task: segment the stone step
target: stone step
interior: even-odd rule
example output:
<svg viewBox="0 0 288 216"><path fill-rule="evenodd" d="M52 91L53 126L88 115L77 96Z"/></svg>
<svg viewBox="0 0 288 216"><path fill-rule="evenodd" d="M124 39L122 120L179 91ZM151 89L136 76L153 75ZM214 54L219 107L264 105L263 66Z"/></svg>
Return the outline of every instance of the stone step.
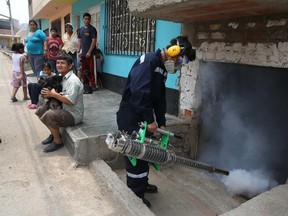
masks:
<svg viewBox="0 0 288 216"><path fill-rule="evenodd" d="M206 216L219 215L235 208L241 204L233 199L228 193L223 185L216 179L214 175L207 174L201 171L184 167L176 166L171 166L169 167L162 167L160 171L156 171L153 167L150 168L149 177L149 183L158 185L158 193L152 194L146 193L145 196L152 204L150 209L158 216L173 216L178 215L201 216ZM121 169L114 170L122 181L125 182L126 178L125 170Z"/></svg>
<svg viewBox="0 0 288 216"><path fill-rule="evenodd" d="M287 204L288 198L288 184L283 184L285 185L280 185L269 190L244 203L237 208L233 209L233 210L223 214L220 216L244 216L248 215L259 216L283 216L288 215L287 209L288 210Z"/></svg>
<svg viewBox="0 0 288 216"><path fill-rule="evenodd" d="M113 203L119 206L119 210L115 216L155 216L143 203L141 199L134 195L134 193L123 183L112 169L102 160L95 160L89 164L89 168L93 175L98 185L100 185L103 190L103 193L107 193L115 195L111 198Z"/></svg>

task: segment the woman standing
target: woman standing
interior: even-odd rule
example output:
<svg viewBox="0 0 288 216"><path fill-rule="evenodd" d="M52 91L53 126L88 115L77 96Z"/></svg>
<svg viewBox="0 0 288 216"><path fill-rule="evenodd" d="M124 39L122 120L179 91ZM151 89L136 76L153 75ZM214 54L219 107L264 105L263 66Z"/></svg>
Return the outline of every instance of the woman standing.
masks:
<svg viewBox="0 0 288 216"><path fill-rule="evenodd" d="M35 20L30 20L29 23L30 32L25 40L28 56L30 65L34 74L36 75L38 80L40 71L44 70L43 69L44 61L45 57L47 57L47 38L45 34L42 30L38 29L38 26Z"/></svg>
<svg viewBox="0 0 288 216"><path fill-rule="evenodd" d="M77 39L77 32L73 32L73 28L71 23L66 23L65 28L65 33L62 38L64 45L62 48L62 50L66 52L68 54L73 58L73 70L76 75L77 75L77 47L75 43L75 39Z"/></svg>

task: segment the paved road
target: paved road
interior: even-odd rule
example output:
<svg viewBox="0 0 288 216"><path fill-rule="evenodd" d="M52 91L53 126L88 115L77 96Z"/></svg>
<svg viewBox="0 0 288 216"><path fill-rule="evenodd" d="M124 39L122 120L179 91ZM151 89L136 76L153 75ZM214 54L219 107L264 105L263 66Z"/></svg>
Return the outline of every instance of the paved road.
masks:
<svg viewBox="0 0 288 216"><path fill-rule="evenodd" d="M65 147L55 152L47 154L43 152L43 146L40 142L48 136L48 130L40 123L39 119L35 116L34 111L27 108L29 102L20 100L23 99L22 88L17 95L19 102L13 103L10 100L12 88L10 85L12 65L10 59L0 52L0 108L1 112L0 119L0 137L2 141L0 144L0 172L1 176L0 181L0 216L30 216L34 215L49 216L68 216L77 215L85 216L92 215L94 216L117 215L122 206L117 200L113 199L113 195L99 185L98 185L87 167L78 167L76 170L73 162Z"/></svg>

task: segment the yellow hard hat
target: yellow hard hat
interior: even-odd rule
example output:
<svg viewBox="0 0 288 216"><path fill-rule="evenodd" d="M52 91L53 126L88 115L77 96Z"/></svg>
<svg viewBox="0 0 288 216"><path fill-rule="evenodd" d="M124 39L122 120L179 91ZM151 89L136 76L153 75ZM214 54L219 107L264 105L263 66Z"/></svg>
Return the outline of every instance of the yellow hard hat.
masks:
<svg viewBox="0 0 288 216"><path fill-rule="evenodd" d="M171 57L175 57L179 55L181 51L181 47L178 45L174 45L170 47L167 49L167 54Z"/></svg>

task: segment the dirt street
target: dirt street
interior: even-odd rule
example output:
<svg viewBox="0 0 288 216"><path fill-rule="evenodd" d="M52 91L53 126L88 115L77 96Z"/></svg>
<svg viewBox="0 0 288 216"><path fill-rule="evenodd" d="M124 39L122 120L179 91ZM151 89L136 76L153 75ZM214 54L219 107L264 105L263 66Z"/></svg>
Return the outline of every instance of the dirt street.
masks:
<svg viewBox="0 0 288 216"><path fill-rule="evenodd" d="M0 172L1 176L0 183L0 216L32 216L37 215L46 216L68 216L77 215L86 216L91 215L95 216L114 215L120 207L119 203L115 203L110 199L112 195L108 193L96 183L87 167L80 167L76 168L66 148L48 154L43 152L44 147L40 142L49 135L48 129L44 127L33 111L27 108L30 101L23 101L23 94L21 88L17 94L18 102L12 103L10 99L12 90L10 84L12 76L12 67L11 60L0 52L0 107L1 111L0 118Z"/></svg>

